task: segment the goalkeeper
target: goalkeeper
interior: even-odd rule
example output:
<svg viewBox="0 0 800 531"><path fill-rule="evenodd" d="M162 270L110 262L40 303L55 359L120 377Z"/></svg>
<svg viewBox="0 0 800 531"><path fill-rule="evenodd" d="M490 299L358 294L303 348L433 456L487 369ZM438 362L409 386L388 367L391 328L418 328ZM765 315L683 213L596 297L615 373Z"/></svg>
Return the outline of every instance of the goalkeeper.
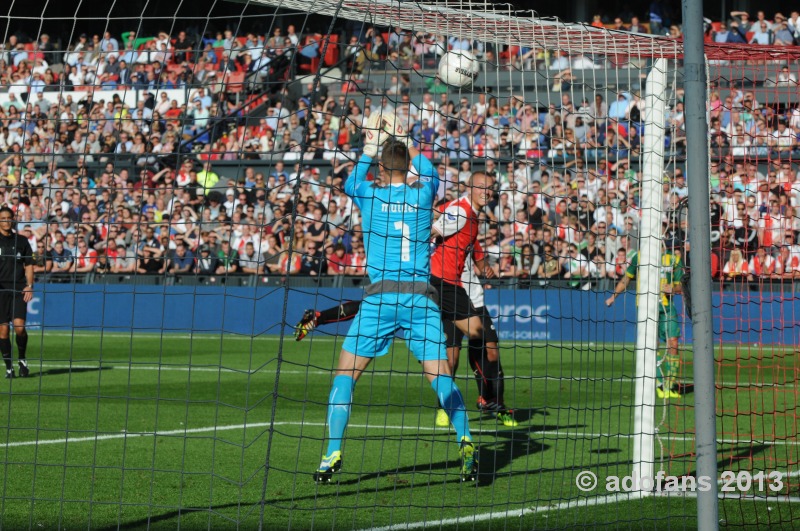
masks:
<svg viewBox="0 0 800 531"><path fill-rule="evenodd" d="M462 279L476 312L481 318L483 325L482 338L469 340L469 363L479 390L478 409L490 413L505 426L514 427L518 425L518 421L514 418L514 411L506 407L504 400L504 376L499 357L495 360L491 360L487 351L487 345L493 345L499 355L497 331L483 302L483 288L474 270L472 258L468 257ZM300 341L317 326L347 321L354 318L361 305L361 301L343 301L339 305L319 311L307 309L295 327L295 339ZM465 335L452 321L444 320L444 327L449 348L456 351L451 357L451 369L454 375L457 370L458 353ZM436 426L448 427L450 422L445 410L437 407Z"/></svg>
<svg viewBox="0 0 800 531"><path fill-rule="evenodd" d="M374 113L366 123L364 153L343 187L362 212L368 272L371 283L365 290L365 297L344 341L329 398L327 422L329 431L327 451L314 475L316 482L329 482L342 465L342 443L350 412L356 382L373 358L387 354L396 332L400 331L408 343L409 349L422 365L424 373L450 418L460 447L462 481L475 481L477 473L477 452L472 441L463 397L451 374L445 349L445 340L439 308L432 298L432 288L427 281L430 274L430 252L429 239L432 222L432 211L438 187L438 176L430 161L419 153L408 139L389 141L383 150L378 167L382 185L367 181L368 170L380 146L390 137L384 129L395 117ZM420 178L412 184L405 182L412 163Z"/></svg>
<svg viewBox="0 0 800 531"><path fill-rule="evenodd" d="M658 329L658 337L660 341L666 342L666 353L659 366L657 394L659 399L681 398L677 386L676 379L679 372L680 362L678 351L678 344L680 336L680 325L677 311L673 302L674 294L682 292L682 281L684 274L684 266L679 255L669 251L662 244L662 249L660 273L660 287ZM637 279L638 269L639 253L635 252L631 258L631 262L627 269L625 274L615 287L614 292L606 301L606 305L610 307L619 295L625 292L631 280Z"/></svg>

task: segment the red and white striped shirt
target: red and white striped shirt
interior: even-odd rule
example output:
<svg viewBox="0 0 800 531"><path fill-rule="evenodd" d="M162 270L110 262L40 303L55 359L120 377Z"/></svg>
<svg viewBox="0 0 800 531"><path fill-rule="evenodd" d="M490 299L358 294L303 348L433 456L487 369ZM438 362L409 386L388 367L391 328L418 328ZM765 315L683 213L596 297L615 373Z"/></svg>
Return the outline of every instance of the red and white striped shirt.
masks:
<svg viewBox="0 0 800 531"><path fill-rule="evenodd" d="M444 210L433 226L434 231L440 234L444 240L434 251L431 261L431 275L440 278L449 283L460 286L462 285L462 275L467 256L472 253L478 234L478 215L467 196L462 197L444 205Z"/></svg>

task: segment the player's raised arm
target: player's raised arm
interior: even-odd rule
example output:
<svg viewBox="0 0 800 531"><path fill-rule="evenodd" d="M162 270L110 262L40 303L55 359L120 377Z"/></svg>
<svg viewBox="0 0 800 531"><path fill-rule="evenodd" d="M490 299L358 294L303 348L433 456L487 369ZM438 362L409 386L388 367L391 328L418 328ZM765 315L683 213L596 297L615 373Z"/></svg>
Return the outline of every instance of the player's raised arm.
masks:
<svg viewBox="0 0 800 531"><path fill-rule="evenodd" d="M351 197L355 197L355 192L359 185L367 181L367 176L371 165L378 152L380 146L388 139L388 135L383 129L384 124L379 113L373 113L367 121L363 129L365 137L365 144L363 149L363 153L352 172L348 177L344 184L344 192Z"/></svg>

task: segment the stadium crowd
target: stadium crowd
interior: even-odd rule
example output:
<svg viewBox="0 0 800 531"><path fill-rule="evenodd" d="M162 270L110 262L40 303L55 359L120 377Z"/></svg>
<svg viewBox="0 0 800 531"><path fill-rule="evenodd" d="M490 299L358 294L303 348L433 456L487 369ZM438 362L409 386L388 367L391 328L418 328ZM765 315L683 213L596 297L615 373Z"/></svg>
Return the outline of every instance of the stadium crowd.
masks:
<svg viewBox="0 0 800 531"><path fill-rule="evenodd" d="M634 91L572 101L571 70L605 67L598 58L487 44L451 37L366 28L340 47L342 69L350 74L335 95L309 83L301 98L290 98L284 82L320 66L320 35L298 35L291 25L266 35L235 36L230 30L200 40L183 31L144 38L133 33L82 35L65 50L57 50L46 34L29 43L12 34L0 51L0 94L8 93L0 108L0 200L17 211L18 231L32 241L38 274L366 275L360 214L341 187L363 145L361 126L373 112L391 112L407 123L420 150L434 161L445 184L440 191L441 204L462 194L470 172L480 169L495 179L495 198L481 213L481 243L497 276L533 282L620 278L638 242L644 100ZM714 274L723 278L800 278L800 218L797 214L800 107L781 109L759 103L756 92L734 89L711 92L711 210L715 237ZM500 99L484 94L458 96L433 77L422 95L412 93L408 76L399 71L383 94L363 96L370 69L434 65L447 49L469 49L483 59L508 68L551 69L557 94L545 109L516 95ZM731 21L708 35L720 43L723 33L749 35L751 44L796 43L800 13L750 21L745 13L733 12ZM683 246L686 227L678 206L688 193L684 171L673 165L663 181L664 230L672 244ZM681 93L665 124L674 154L685 149ZM129 106L117 95L104 100L103 90L141 89L148 96ZM253 107L247 100L255 89L267 111L256 125L242 119ZM239 160L241 170L236 179L215 174L215 162ZM775 84L796 85L794 64L783 67ZM644 31L635 16L629 25L615 19L616 30ZM168 97L167 89L183 89L189 94L184 105ZM257 171L255 161L270 163L270 171ZM77 101L72 92L84 90L90 97Z"/></svg>

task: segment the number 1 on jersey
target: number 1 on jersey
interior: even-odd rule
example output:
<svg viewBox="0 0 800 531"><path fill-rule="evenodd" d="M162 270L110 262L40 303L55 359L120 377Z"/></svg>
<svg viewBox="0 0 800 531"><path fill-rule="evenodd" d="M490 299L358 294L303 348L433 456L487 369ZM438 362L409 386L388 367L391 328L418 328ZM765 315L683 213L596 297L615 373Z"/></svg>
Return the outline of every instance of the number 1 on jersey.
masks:
<svg viewBox="0 0 800 531"><path fill-rule="evenodd" d="M394 229L401 231L402 238L401 247L401 261L406 262L410 261L411 257L410 254L410 230L408 225L400 221L394 223Z"/></svg>

